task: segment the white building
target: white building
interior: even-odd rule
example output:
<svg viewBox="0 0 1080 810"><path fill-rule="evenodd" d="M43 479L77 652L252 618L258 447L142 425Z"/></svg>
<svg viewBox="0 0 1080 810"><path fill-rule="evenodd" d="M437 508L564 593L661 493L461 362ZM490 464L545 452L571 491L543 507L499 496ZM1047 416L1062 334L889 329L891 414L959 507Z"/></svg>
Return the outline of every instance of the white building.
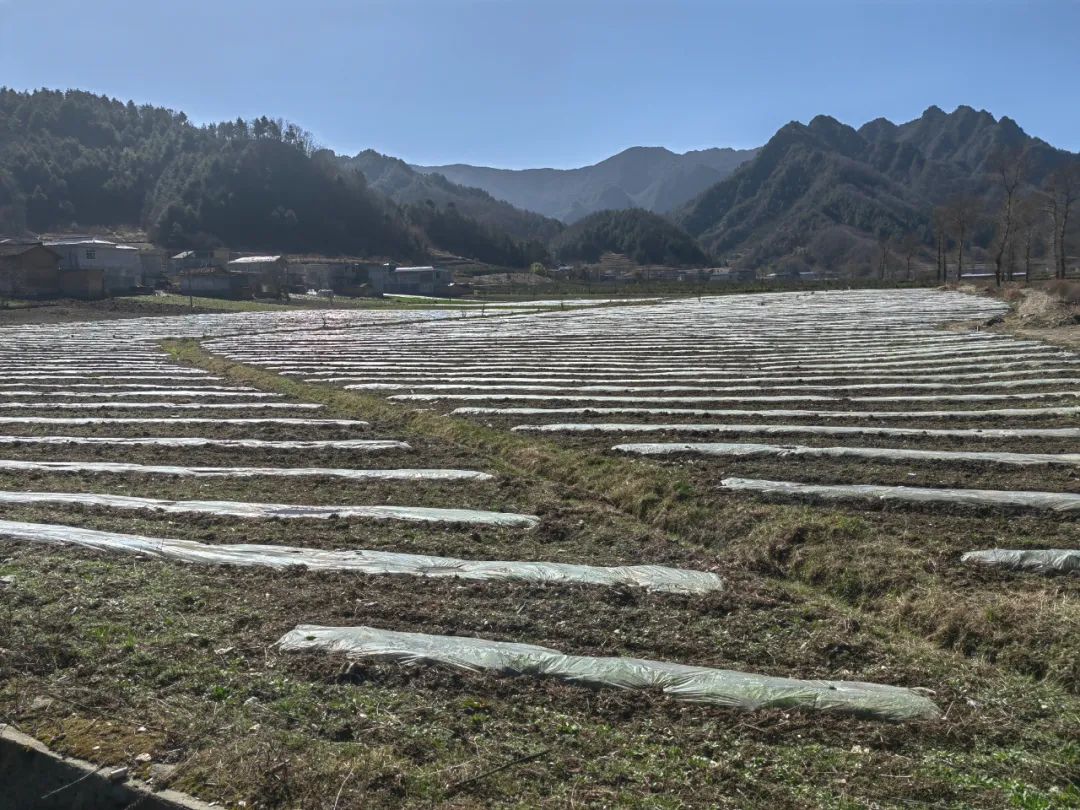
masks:
<svg viewBox="0 0 1080 810"><path fill-rule="evenodd" d="M104 283L106 295L127 294L143 284L143 264L138 248L92 237L75 237L53 241L45 242L46 246L61 255L60 270L100 269L104 271Z"/></svg>

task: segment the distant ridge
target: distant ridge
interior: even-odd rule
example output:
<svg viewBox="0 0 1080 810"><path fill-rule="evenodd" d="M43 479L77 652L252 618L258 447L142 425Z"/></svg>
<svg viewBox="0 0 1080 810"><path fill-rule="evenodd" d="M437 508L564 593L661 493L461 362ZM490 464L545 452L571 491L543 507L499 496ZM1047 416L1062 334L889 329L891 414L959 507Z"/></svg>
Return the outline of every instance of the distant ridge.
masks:
<svg viewBox="0 0 1080 810"><path fill-rule="evenodd" d="M1000 182L992 167L996 155L1025 152L1025 193L1042 184L1054 169L1080 161L1080 157L1026 134L1012 119L962 105L950 114L932 105L919 118L898 125L879 117L857 129L821 114L806 124L794 121L781 128L748 162L672 214L674 221L696 238L704 250L722 256L737 256L745 266L762 267L785 261L795 270L819 268L864 272L874 264L880 240L914 236L923 247L931 244L930 221L933 208L961 194L978 202L982 226L970 235L971 242L985 248L992 235Z"/></svg>
<svg viewBox="0 0 1080 810"><path fill-rule="evenodd" d="M461 213L487 226L500 229L515 239L522 241L536 240L545 242L557 235L563 227L560 222L533 212L519 209L504 201L495 198L486 191L457 184L437 174L425 174L415 170L402 160L368 149L352 157L340 156L339 160L343 166L361 171L365 176L369 187L389 197L400 205L421 204L430 201L441 207L451 203Z"/></svg>
<svg viewBox="0 0 1080 810"><path fill-rule="evenodd" d="M639 208L658 213L670 212L725 177L756 154L756 149L712 148L679 154L662 147L632 147L596 164L574 169L499 169L461 164L438 166L413 166L417 171L428 174L440 174L453 183L478 188L517 207L570 223L597 211Z"/></svg>

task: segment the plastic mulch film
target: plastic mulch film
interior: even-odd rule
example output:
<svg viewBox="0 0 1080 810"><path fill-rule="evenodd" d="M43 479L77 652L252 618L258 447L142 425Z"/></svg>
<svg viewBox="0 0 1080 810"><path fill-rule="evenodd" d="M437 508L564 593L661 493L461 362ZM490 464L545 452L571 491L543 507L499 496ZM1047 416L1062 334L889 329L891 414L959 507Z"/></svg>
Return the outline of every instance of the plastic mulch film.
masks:
<svg viewBox="0 0 1080 810"><path fill-rule="evenodd" d="M270 417L230 418L179 417L175 418L155 417L15 417L0 416L0 424L43 424L72 426L77 425L104 424L153 424L250 425L272 424L277 425L315 427L369 427L370 423L362 420L283 418Z"/></svg>
<svg viewBox="0 0 1080 810"><path fill-rule="evenodd" d="M78 390L74 386L70 389L45 390L0 389L0 396L13 397L61 397L75 399L133 398L153 396L159 397L163 396L193 398L203 398L258 399L281 398L282 394L231 390L177 389L168 388L155 390L128 390L92 391Z"/></svg>
<svg viewBox="0 0 1080 810"><path fill-rule="evenodd" d="M459 407L450 412L455 415L497 415L520 416L559 415L610 415L647 414L651 415L780 418L879 419L962 419L983 419L991 417L1032 417L1080 415L1080 406L1058 407L994 408L971 410L859 411L803 409L710 409L688 408L611 408L577 407L563 408L499 407Z"/></svg>
<svg viewBox="0 0 1080 810"><path fill-rule="evenodd" d="M309 411L322 409L324 405L317 403L286 403L282 402L222 403L215 402L193 403L189 402L183 403L167 401L134 402L126 401L62 402L0 402L0 409L13 410L21 409L32 410L47 410L56 409L79 410L152 409L194 410L294 410Z"/></svg>
<svg viewBox="0 0 1080 810"><path fill-rule="evenodd" d="M781 435L788 434L819 435L868 435L922 437L978 438L1080 438L1080 428L950 428L934 429L869 426L848 426L682 423L659 424L641 423L555 423L517 426L511 430L522 432L590 432L613 433L654 432L720 433Z"/></svg>
<svg viewBox="0 0 1080 810"><path fill-rule="evenodd" d="M533 527L539 523L539 518L531 515L476 510L382 505L339 505L317 506L225 501L178 501L130 496L86 493L0 491L0 504L66 504L106 508L142 510L184 514L208 514L220 516L248 518L308 518L312 519L355 518L382 519L428 522L445 522Z"/></svg>
<svg viewBox="0 0 1080 810"><path fill-rule="evenodd" d="M982 402L1080 397L1080 389L1038 392L999 394L953 394L931 395L864 396L850 397L824 395L696 396L660 396L558 395L499 393L483 394L397 394L387 397L393 401L410 401L431 402L443 400L478 401L597 402L636 404L660 403L757 402Z"/></svg>
<svg viewBox="0 0 1080 810"><path fill-rule="evenodd" d="M590 376L554 371L550 372L495 370L485 373L456 373L450 370L426 370L361 369L351 372L332 367L326 374L335 376L320 376L321 372L312 372L314 380L343 382L351 378L358 380L360 385L375 384L401 385L408 388L415 384L481 384L488 386L497 384L578 386L599 384L608 385L667 385L692 383L697 386L765 384L769 387L792 384L863 383L868 381L876 387L906 386L912 382L918 387L925 383L942 384L961 383L962 387L984 387L1006 382L1005 387L1045 384L1046 376L1032 378L1032 374L1074 374L1076 367L1063 366L1037 369L977 373L925 374L894 374L863 370L841 374L829 373L794 373L766 375L742 374L693 374L688 370L645 370L641 372L600 372ZM11 387L31 388L38 387L82 388L87 387L145 388L147 385L101 386L96 384L54 385L19 383L0 383L0 389ZM201 391L208 386L196 386ZM351 390L352 384L343 386ZM1069 377L1070 382L1080 381Z"/></svg>
<svg viewBox="0 0 1080 810"><path fill-rule="evenodd" d="M190 467L174 465L146 465L116 462L48 462L13 460L0 460L0 471L39 471L65 473L104 473L169 475L185 477L308 477L319 476L363 480L490 480L492 475L477 471L450 469L372 469L316 468L238 467Z"/></svg>
<svg viewBox="0 0 1080 810"><path fill-rule="evenodd" d="M1080 572L1080 550L1051 549L1038 550L990 549L968 552L962 555L961 561L966 563L1005 567L1013 570L1046 573Z"/></svg>
<svg viewBox="0 0 1080 810"><path fill-rule="evenodd" d="M497 392L516 391L579 394L602 393L717 393L791 391L829 392L846 391L869 391L895 389L925 390L1003 388L1017 388L1050 385L1073 385L1080 383L1080 379L1069 377L963 383L904 382L900 383L810 384L779 382L773 385L713 385L659 384L635 385L627 383L578 384L510 383L496 380L484 383L463 383L391 382L381 381L344 385L347 390L367 390L384 391L393 390L426 391L438 393L452 393L458 391Z"/></svg>
<svg viewBox="0 0 1080 810"><path fill-rule="evenodd" d="M35 395L56 395L62 393L72 393L79 394L88 389L105 392L120 389L127 395L135 395L135 390L147 393L157 392L159 396L176 394L176 389L171 385L156 383L91 383L69 382L52 383L40 382L2 382L0 386L0 391L6 392L35 390ZM193 385L191 381L179 381L184 384L185 389L193 393L199 393L219 391L228 392L258 390L248 386Z"/></svg>
<svg viewBox="0 0 1080 810"><path fill-rule="evenodd" d="M282 568L304 566L312 570L345 571L367 574L393 574L440 578L561 584L583 584L609 586L634 586L656 591L698 594L721 590L724 582L717 574L650 565L606 567L550 562L475 561L433 556L362 550L332 551L284 546L247 544L211 545L185 540L157 538L84 529L69 526L0 521L0 535L22 540L57 545L73 545L103 551L132 553L148 557L194 563Z"/></svg>
<svg viewBox="0 0 1080 810"><path fill-rule="evenodd" d="M831 712L894 721L939 719L939 709L926 695L911 689L865 682L801 680L642 659L566 655L556 650L540 646L463 637L398 632L366 627L328 627L300 625L277 642L282 651L316 650L344 654L353 659L369 659L421 665L442 665L474 671L490 671L505 675L551 677L581 685L627 689L658 689L677 700L744 710L776 708Z"/></svg>
<svg viewBox="0 0 1080 810"><path fill-rule="evenodd" d="M966 489L943 489L862 484L823 485L794 482L736 478L724 478L721 483L725 489L834 500L857 499L890 502L941 503L985 507L1020 507L1065 512L1080 512L1080 495L1071 493Z"/></svg>
<svg viewBox="0 0 1080 810"><path fill-rule="evenodd" d="M900 448L847 447L816 447L796 445L775 445L744 443L627 443L613 446L612 450L637 455L696 454L735 457L771 456L775 457L850 457L875 460L896 461L933 461L989 463L1015 465L1080 465L1080 454L1065 454L923 450Z"/></svg>
<svg viewBox="0 0 1080 810"><path fill-rule="evenodd" d="M75 436L25 436L3 435L0 439L0 445L11 444L117 446L202 447L249 449L297 450L302 449L333 449L372 452L395 451L408 451L412 448L407 443L393 440L360 439L350 440L270 440L248 439L218 439L202 437L97 437Z"/></svg>

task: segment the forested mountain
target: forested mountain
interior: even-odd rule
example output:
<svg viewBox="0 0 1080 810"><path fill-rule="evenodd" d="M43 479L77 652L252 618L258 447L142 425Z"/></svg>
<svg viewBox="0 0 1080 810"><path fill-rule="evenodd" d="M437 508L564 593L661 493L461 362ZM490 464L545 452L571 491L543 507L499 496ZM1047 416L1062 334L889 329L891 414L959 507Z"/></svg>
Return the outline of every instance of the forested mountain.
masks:
<svg viewBox="0 0 1080 810"><path fill-rule="evenodd" d="M502 231L514 239L525 242L533 240L547 242L564 228L559 221L528 211L517 208L507 202L496 199L483 190L459 185L436 173L425 174L415 170L402 160L369 149L352 157L340 157L343 166L361 171L366 178L369 186L402 205L434 203L439 208L451 207L482 224Z"/></svg>
<svg viewBox="0 0 1080 810"><path fill-rule="evenodd" d="M546 243L537 240L521 241L514 240L503 231L481 223L465 215L454 205L439 206L431 201L407 205L404 209L409 221L417 226L431 242L444 250L490 264L514 267L526 267L535 262L547 263L550 258Z"/></svg>
<svg viewBox="0 0 1080 810"><path fill-rule="evenodd" d="M701 265L707 262L707 256L688 234L661 216L641 209L626 209L617 211L601 211L583 218L566 229L552 243L552 250L561 261L596 262L604 252L613 252L627 255L639 264L686 265Z"/></svg>
<svg viewBox="0 0 1080 810"><path fill-rule="evenodd" d="M405 260L422 259L433 246L497 264L525 265L543 251L536 245L523 246L494 224L479 224L462 212L436 213L426 207L403 207L368 185L364 173L344 167L332 151L315 149L310 136L296 126L265 118L196 127L181 113L145 105L138 106L79 91L36 91L29 94L0 88L0 233L129 226L145 228L152 239L173 249L223 244L237 249L379 255ZM534 217L519 211L521 222Z"/></svg>
<svg viewBox="0 0 1080 810"><path fill-rule="evenodd" d="M479 188L518 207L571 223L599 210L639 208L661 213L673 210L724 177L755 154L756 150L710 149L677 154L661 147L633 147L593 165L569 170L553 169L506 170L457 164L442 166L416 166L419 172L441 174L454 183Z"/></svg>
<svg viewBox="0 0 1080 810"><path fill-rule="evenodd" d="M1014 121L962 106L949 115L932 106L918 119L899 126L880 118L857 130L826 116L817 116L807 125L793 122L780 129L750 162L676 212L674 218L708 250L723 255L737 254L745 265L758 266L787 257L833 269L867 267L882 240L912 238L929 247L931 243L931 220L936 205L966 199L975 213L966 236L985 246L993 237L995 212L1001 192L996 162L1023 159L1023 187L1029 189L1043 183L1052 171L1078 158L1025 134Z"/></svg>
<svg viewBox="0 0 1080 810"><path fill-rule="evenodd" d="M986 249L1000 271L1005 251L1052 256L1060 274L1080 235L1080 157L1028 136L1014 121L962 106L947 114L935 106L905 125L877 119L855 129L826 116L784 126L759 151L707 150L679 155L659 148L635 148L585 169L508 171L461 166L418 169L370 150L348 158L315 147L310 136L295 125L264 118L195 126L182 113L78 92L0 90L0 235L93 228L143 228L160 244L177 249L225 244L236 249L383 256L401 260L423 260L436 248L495 265L520 266L547 259L550 248L563 260L593 261L606 251L625 253L642 263L697 264L710 255L751 267L790 266L867 273L890 249L939 255L966 243ZM504 201L570 220L570 227ZM664 211L699 192L665 218L649 211ZM1012 211L1009 227L1003 226L1002 210Z"/></svg>

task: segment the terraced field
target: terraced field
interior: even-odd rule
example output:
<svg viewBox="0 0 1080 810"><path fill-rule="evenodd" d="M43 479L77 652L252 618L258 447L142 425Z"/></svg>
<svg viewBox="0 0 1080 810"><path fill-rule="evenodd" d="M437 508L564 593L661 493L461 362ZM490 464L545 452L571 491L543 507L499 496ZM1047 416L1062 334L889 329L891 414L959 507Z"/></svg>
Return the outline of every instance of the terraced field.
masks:
<svg viewBox="0 0 1080 810"><path fill-rule="evenodd" d="M1080 544L1080 357L1057 348L983 331L940 328L948 322L992 319L1004 310L991 300L931 290L738 296L487 317L466 310L272 312L0 328L0 595L0 717L60 749L232 806L514 805L1071 807L1080 802L1080 585L1073 569Z"/></svg>

